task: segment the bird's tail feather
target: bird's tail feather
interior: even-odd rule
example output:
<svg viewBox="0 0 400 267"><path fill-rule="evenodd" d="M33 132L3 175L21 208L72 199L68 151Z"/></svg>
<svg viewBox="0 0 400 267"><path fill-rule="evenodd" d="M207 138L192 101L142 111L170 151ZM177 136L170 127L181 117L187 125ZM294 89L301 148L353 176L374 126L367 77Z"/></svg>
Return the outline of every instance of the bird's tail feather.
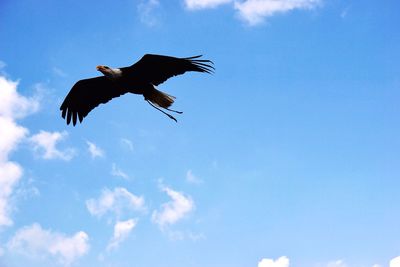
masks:
<svg viewBox="0 0 400 267"><path fill-rule="evenodd" d="M167 94L161 91L160 91L153 87L154 88L146 92L145 97L145 99L160 107L167 109L168 108L174 103L175 97Z"/></svg>

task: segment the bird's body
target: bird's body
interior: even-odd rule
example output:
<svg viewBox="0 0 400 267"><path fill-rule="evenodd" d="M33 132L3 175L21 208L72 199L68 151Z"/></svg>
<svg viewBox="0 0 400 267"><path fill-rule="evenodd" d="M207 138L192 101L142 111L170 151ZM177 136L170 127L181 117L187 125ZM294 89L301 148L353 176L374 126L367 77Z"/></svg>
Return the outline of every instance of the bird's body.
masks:
<svg viewBox="0 0 400 267"><path fill-rule="evenodd" d="M168 110L176 98L160 91L156 87L171 77L182 74L189 71L212 73L214 69L210 60L198 60L199 56L187 58L178 58L167 56L146 54L138 62L128 67L116 68L112 68L105 66L97 66L97 70L101 71L105 75L103 76L80 80L74 85L66 97L60 108L62 112L62 117L66 119L68 125L72 120L74 127L79 119L80 123L88 114L92 110L100 104L106 103L112 99L120 96L126 93L130 93L143 95L146 101L154 107L158 109L176 121L176 119L158 108L163 108Z"/></svg>

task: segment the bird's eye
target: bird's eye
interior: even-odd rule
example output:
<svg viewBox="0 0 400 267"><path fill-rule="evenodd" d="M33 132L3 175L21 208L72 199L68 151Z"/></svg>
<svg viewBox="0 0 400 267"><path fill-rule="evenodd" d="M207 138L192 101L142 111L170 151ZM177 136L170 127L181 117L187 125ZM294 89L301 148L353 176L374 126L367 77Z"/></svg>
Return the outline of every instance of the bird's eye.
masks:
<svg viewBox="0 0 400 267"><path fill-rule="evenodd" d="M104 68L109 69L109 67L108 66L104 66Z"/></svg>

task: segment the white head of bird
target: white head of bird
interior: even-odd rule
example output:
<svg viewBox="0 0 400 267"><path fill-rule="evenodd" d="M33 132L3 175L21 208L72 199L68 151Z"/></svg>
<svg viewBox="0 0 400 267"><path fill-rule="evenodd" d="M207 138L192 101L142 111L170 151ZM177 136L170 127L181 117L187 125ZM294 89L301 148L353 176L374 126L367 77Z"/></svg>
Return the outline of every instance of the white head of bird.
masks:
<svg viewBox="0 0 400 267"><path fill-rule="evenodd" d="M113 79L120 77L122 73L120 69L116 68L111 68L107 66L101 65L100 65L96 67L97 70L101 72L107 77Z"/></svg>

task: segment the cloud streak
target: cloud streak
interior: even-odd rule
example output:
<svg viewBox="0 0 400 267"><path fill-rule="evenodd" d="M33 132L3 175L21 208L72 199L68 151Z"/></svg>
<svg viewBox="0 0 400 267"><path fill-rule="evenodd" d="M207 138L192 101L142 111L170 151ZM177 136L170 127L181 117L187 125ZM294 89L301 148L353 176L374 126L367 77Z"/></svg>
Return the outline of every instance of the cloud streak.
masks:
<svg viewBox="0 0 400 267"><path fill-rule="evenodd" d="M130 140L126 138L121 138L121 140L120 140L122 145L127 148L131 151L135 150L134 149L133 142Z"/></svg>
<svg viewBox="0 0 400 267"><path fill-rule="evenodd" d="M153 12L160 6L160 2L157 0L143 0L137 7L137 9L139 16L141 22L146 25L150 27L155 26L158 22L157 16Z"/></svg>
<svg viewBox="0 0 400 267"><path fill-rule="evenodd" d="M114 163L112 165L111 173L109 173L113 176L122 178L127 180L128 178L129 180L129 175L127 174L122 170Z"/></svg>
<svg viewBox="0 0 400 267"><path fill-rule="evenodd" d="M104 151L95 144L89 141L86 142L88 146L88 150L90 154L93 159L99 157L104 157Z"/></svg>

